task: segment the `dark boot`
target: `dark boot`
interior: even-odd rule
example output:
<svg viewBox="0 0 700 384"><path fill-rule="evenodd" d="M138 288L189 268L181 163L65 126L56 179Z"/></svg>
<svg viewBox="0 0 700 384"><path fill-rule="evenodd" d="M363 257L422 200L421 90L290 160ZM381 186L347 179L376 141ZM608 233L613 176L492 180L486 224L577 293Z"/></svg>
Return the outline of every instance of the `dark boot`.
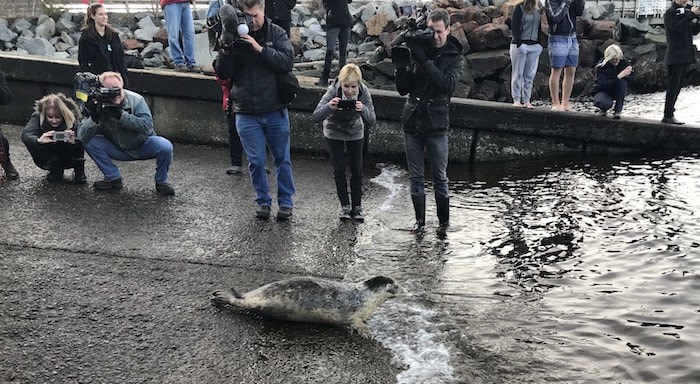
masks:
<svg viewBox="0 0 700 384"><path fill-rule="evenodd" d="M85 159L83 158L78 158L73 160L74 166L74 178L73 180L75 184L82 184L86 183L86 179L84 171L84 167Z"/></svg>
<svg viewBox="0 0 700 384"><path fill-rule="evenodd" d="M415 213L416 222L413 228L413 232L423 232L425 225L425 211L426 199L425 195L421 195L417 196L412 195L411 197Z"/></svg>
<svg viewBox="0 0 700 384"><path fill-rule="evenodd" d="M444 236L449 225L449 198L435 197L437 214L439 221L438 235Z"/></svg>
<svg viewBox="0 0 700 384"><path fill-rule="evenodd" d="M19 178L19 175L17 171L11 162L8 156L6 160L2 165L5 172L6 178L9 180L15 180Z"/></svg>
<svg viewBox="0 0 700 384"><path fill-rule="evenodd" d="M54 168L50 169L48 174L46 178L48 182L59 182L63 180L64 173L64 169L62 168Z"/></svg>

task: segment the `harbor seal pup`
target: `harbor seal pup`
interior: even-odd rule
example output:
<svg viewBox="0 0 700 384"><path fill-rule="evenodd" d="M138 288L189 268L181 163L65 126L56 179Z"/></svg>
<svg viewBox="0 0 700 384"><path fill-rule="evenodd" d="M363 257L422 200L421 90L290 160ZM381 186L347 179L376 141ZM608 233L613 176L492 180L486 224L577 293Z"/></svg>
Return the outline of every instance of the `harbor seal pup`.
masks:
<svg viewBox="0 0 700 384"><path fill-rule="evenodd" d="M362 336L371 338L371 332L364 322L371 316L375 309L387 300L398 295L403 290L391 277L377 276L358 283L341 282L312 277L296 277L270 283L241 295L233 288L232 292L214 291L210 299L213 304L227 304L259 314L265 317L288 321L342 325L347 325Z"/></svg>

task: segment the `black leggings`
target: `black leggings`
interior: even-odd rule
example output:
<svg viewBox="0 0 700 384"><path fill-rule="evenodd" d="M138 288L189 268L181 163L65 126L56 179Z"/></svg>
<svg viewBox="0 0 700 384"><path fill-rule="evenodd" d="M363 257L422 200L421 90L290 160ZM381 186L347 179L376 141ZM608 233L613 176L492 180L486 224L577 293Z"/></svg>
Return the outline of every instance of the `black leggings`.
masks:
<svg viewBox="0 0 700 384"><path fill-rule="evenodd" d="M323 77L325 79L329 79L333 58L334 56L336 43L338 43L339 49L339 68L342 68L346 64L347 56L347 50L350 34L350 27L336 27L332 28L328 28L326 35L327 44L326 49Z"/></svg>
<svg viewBox="0 0 700 384"><path fill-rule="evenodd" d="M47 170L58 169L67 169L74 168L75 164L74 160L79 159L83 159L84 153L83 145L79 140L74 144L59 142L39 145L34 147L28 147L29 152L32 157L34 162L39 168Z"/></svg>
<svg viewBox="0 0 700 384"><path fill-rule="evenodd" d="M344 141L340 140L326 139L329 147L330 158L334 172L334 178L338 197L342 206L350 205L350 201L348 197L347 180L345 174L346 165L345 156L345 147L347 146L351 172L350 183L350 187L352 199L352 207L361 206L363 174L363 139L352 141Z"/></svg>

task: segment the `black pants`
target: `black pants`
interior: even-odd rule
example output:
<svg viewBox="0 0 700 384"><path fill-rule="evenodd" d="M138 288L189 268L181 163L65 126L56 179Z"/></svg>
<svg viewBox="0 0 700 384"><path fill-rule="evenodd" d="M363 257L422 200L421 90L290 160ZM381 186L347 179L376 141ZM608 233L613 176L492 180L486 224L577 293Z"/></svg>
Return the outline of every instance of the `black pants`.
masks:
<svg viewBox="0 0 700 384"><path fill-rule="evenodd" d="M668 82L665 103L664 114L664 118L673 117L675 110L675 104L683 84L683 81L689 64L675 64L667 66L668 78Z"/></svg>
<svg viewBox="0 0 700 384"><path fill-rule="evenodd" d="M606 111L612 107L614 100L615 104L614 112L619 114L622 110L624 105L624 99L628 92L628 81L621 79L614 83L613 88L608 91L603 91L596 93L593 97L594 105L604 111Z"/></svg>
<svg viewBox="0 0 700 384"><path fill-rule="evenodd" d="M227 114L228 125L229 145L231 164L233 166L242 166L242 156L243 150L241 141L236 128L235 121L235 114Z"/></svg>
<svg viewBox="0 0 700 384"><path fill-rule="evenodd" d="M347 58L347 50L350 34L350 27L336 27L327 29L326 36L327 42L323 74L322 78L327 79L329 78L336 45L338 42L339 52L339 68L342 68L346 64Z"/></svg>
<svg viewBox="0 0 700 384"><path fill-rule="evenodd" d="M361 205L363 174L363 139L352 141L347 141L326 139L329 147L329 153L334 172L334 178L338 197L342 206L348 206L351 202L348 196L347 181L345 174L346 165L345 156L345 147L347 146L351 172L350 182L350 186L352 201L352 207L362 206Z"/></svg>
<svg viewBox="0 0 700 384"><path fill-rule="evenodd" d="M74 145L66 142L60 142L45 144L41 144L35 147L28 148L34 162L38 167L46 170L59 169L67 169L74 168L74 160L84 158L84 150L81 142L77 141Z"/></svg>

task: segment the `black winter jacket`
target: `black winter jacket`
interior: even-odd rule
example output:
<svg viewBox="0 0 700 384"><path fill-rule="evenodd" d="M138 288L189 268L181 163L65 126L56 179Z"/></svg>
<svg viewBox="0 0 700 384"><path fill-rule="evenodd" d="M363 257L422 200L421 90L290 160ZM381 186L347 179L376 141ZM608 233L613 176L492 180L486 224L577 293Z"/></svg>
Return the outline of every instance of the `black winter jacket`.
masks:
<svg viewBox="0 0 700 384"><path fill-rule="evenodd" d="M125 56L121 41L117 33L112 33L108 44L104 45L100 43L100 39L94 33L84 30L79 40L79 47L78 58L80 71L85 71L93 73L97 75L107 71L114 71L120 73L124 80L124 85L126 89L128 85L127 70L125 60Z"/></svg>
<svg viewBox="0 0 700 384"><path fill-rule="evenodd" d="M353 27L353 19L349 11L348 5L353 0L323 0L323 5L326 12L326 24L327 28L348 27Z"/></svg>
<svg viewBox="0 0 700 384"><path fill-rule="evenodd" d="M585 7L585 0L546 0L545 5L545 10L547 15L550 35L576 36L576 17L582 15Z"/></svg>
<svg viewBox="0 0 700 384"><path fill-rule="evenodd" d="M291 20L291 10L296 6L297 0L265 0L265 12L266 16L272 20Z"/></svg>
<svg viewBox="0 0 700 384"><path fill-rule="evenodd" d="M616 82L623 81L632 82L634 77L633 73L621 79L617 79L617 75L631 64L624 58L619 61L618 66L614 66L609 62L602 66L598 65L595 69L595 83L590 93L594 95L600 92L605 91L609 92L613 90Z"/></svg>
<svg viewBox="0 0 700 384"><path fill-rule="evenodd" d="M276 78L278 74L284 74L293 70L294 54L291 42L284 29L272 23L270 19L266 18L262 28L255 32L249 32L263 48L262 52L258 54L250 48L234 48L230 54L226 54L220 49L214 64L214 68L220 79L225 80L231 79L232 83L230 94L232 101L233 112L240 113L261 114L284 108L287 106L280 100L277 88Z"/></svg>
<svg viewBox="0 0 700 384"><path fill-rule="evenodd" d="M413 68L397 68L395 80L396 88L399 94L409 96L404 105L402 113L402 121L405 131L422 134L444 134L449 127L449 109L450 99L454 90L462 75L464 67L464 57L462 53L462 46L456 38L448 36L447 44L435 52L427 51L428 60L421 65L416 64ZM430 95L427 101L420 104L419 100L427 91Z"/></svg>
<svg viewBox="0 0 700 384"><path fill-rule="evenodd" d="M672 1L671 5L664 14L664 22L667 45L665 60L665 65L686 64L691 64L695 62L695 55L696 49L693 43L693 35L700 32L700 25L697 21L698 17L688 9L682 10L683 14L679 14L679 8L685 8Z"/></svg>

